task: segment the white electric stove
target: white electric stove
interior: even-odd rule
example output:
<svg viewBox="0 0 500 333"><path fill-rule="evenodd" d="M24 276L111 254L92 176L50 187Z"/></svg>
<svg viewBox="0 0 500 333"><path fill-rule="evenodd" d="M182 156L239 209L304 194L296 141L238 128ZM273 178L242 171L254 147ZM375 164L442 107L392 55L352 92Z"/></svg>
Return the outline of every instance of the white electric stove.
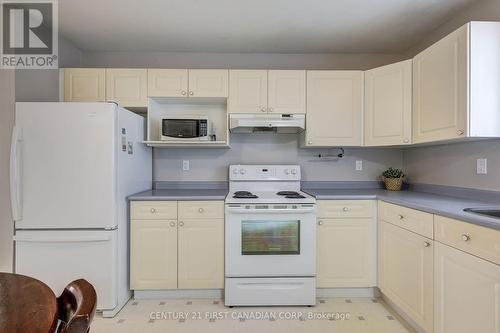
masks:
<svg viewBox="0 0 500 333"><path fill-rule="evenodd" d="M299 305L315 305L316 247L316 199L300 190L301 169L299 165L231 165L229 170L230 192L226 198L225 241L225 305L230 306Z"/></svg>

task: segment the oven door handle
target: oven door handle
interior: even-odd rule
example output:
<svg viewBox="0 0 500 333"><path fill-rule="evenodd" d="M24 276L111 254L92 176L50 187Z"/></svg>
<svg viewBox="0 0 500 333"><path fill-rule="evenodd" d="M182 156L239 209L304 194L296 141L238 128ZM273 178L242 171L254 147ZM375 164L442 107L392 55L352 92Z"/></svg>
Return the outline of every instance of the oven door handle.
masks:
<svg viewBox="0 0 500 333"><path fill-rule="evenodd" d="M267 214L272 213L270 214L290 213L301 214L312 213L316 210L315 209L314 207L303 208L297 209L255 209L235 208L227 207L226 210L229 213L236 213L263 214Z"/></svg>

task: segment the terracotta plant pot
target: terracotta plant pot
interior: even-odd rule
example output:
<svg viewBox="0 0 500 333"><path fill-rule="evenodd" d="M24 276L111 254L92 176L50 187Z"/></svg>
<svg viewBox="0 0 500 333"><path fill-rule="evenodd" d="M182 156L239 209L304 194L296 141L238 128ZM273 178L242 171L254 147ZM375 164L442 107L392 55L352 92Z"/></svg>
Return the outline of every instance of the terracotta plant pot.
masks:
<svg viewBox="0 0 500 333"><path fill-rule="evenodd" d="M402 177L400 178L384 178L384 183L387 190L394 191L400 191L402 187L403 182L403 178Z"/></svg>

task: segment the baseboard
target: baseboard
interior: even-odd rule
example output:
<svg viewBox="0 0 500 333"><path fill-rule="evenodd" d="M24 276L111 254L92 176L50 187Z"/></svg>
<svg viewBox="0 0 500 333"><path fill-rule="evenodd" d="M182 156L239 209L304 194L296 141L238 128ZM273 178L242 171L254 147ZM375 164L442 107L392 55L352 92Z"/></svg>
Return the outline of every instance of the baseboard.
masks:
<svg viewBox="0 0 500 333"><path fill-rule="evenodd" d="M118 312L125 306L130 298L130 296L127 298L125 298L118 302L117 306L114 309L110 310L103 310L98 312L101 312L103 318L111 318L115 317Z"/></svg>
<svg viewBox="0 0 500 333"><path fill-rule="evenodd" d="M387 297L384 294L380 293L381 296L380 296L384 303L392 310L397 314L399 320L415 333L428 333L427 331L422 328L410 318L405 314L405 312L396 305Z"/></svg>
<svg viewBox="0 0 500 333"><path fill-rule="evenodd" d="M335 297L344 298L370 297L373 298L378 297L379 293L378 292L378 288L371 288L317 288L316 293L317 298L337 298Z"/></svg>
<svg viewBox="0 0 500 333"><path fill-rule="evenodd" d="M222 299L224 296L224 289L200 289L198 290L138 290L134 291L134 299ZM316 291L317 298L331 298L340 297L344 298L371 297L379 297L379 293L377 288L318 288Z"/></svg>
<svg viewBox="0 0 500 333"><path fill-rule="evenodd" d="M192 290L138 290L134 291L134 299L222 299L224 295L224 289L194 289Z"/></svg>

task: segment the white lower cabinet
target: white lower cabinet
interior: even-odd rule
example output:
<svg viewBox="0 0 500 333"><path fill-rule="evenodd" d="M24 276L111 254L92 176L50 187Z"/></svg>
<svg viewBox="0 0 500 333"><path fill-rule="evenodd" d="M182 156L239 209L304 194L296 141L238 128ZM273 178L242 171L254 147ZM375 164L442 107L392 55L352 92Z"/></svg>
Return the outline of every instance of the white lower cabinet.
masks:
<svg viewBox="0 0 500 333"><path fill-rule="evenodd" d="M359 288L376 286L376 243L375 202L371 200L319 200L318 205L317 250L317 288Z"/></svg>
<svg viewBox="0 0 500 333"><path fill-rule="evenodd" d="M405 312L407 316L429 333L433 332L433 241L425 237L383 221L379 221L379 287L384 295Z"/></svg>
<svg viewBox="0 0 500 333"><path fill-rule="evenodd" d="M177 288L177 220L131 220L131 251L130 255L131 289L137 290L156 289L168 289Z"/></svg>
<svg viewBox="0 0 500 333"><path fill-rule="evenodd" d="M223 202L173 201L165 202L144 201L131 203L131 217L130 286L131 290L193 289L220 289L224 287L224 209L214 209L223 206ZM182 218L194 211L201 212L199 218ZM159 219L159 216L171 216L176 218L168 219ZM133 219L139 215L142 219Z"/></svg>
<svg viewBox="0 0 500 333"><path fill-rule="evenodd" d="M375 255L376 251L374 235L375 235L375 224L372 218L357 218L353 219L319 219L317 231L317 288L340 288L373 287L376 285L375 269L376 263Z"/></svg>
<svg viewBox="0 0 500 333"><path fill-rule="evenodd" d="M224 246L224 219L192 219L179 221L178 238L178 289L205 289L224 288Z"/></svg>
<svg viewBox="0 0 500 333"><path fill-rule="evenodd" d="M491 333L500 333L500 266L448 246L436 242L435 253L435 333L468 333L472 332Z"/></svg>

